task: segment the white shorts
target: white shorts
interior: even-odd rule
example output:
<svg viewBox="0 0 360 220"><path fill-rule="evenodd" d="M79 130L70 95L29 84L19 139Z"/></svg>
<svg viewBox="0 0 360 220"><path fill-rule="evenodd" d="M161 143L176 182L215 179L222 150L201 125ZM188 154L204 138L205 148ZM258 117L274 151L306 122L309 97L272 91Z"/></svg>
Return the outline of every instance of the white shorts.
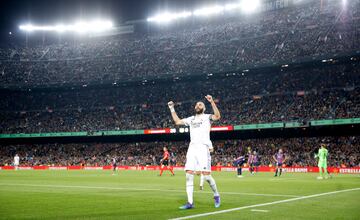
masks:
<svg viewBox="0 0 360 220"><path fill-rule="evenodd" d="M14 163L14 166L19 166L19 163Z"/></svg>
<svg viewBox="0 0 360 220"><path fill-rule="evenodd" d="M186 159L185 170L198 171L205 171L210 172L211 170L211 158L209 150L209 146L202 144L190 144L188 150L186 157Z"/></svg>

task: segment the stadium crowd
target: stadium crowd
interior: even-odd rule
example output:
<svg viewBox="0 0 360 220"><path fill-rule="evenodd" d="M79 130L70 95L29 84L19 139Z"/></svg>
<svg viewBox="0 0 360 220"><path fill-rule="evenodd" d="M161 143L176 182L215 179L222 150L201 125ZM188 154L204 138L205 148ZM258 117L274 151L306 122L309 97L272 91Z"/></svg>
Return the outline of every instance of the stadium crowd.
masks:
<svg viewBox="0 0 360 220"><path fill-rule="evenodd" d="M250 72L217 78L200 79L189 81L159 83L122 87L85 89L60 91L9 91L0 93L0 133L27 133L73 131L92 131L157 128L174 126L167 107L167 101L174 100L177 104L176 109L181 117L187 117L193 114L193 106L196 101L201 100L207 94L213 95L217 101L222 114L222 119L217 125L231 125L251 123L282 122L294 121L303 122L310 120L360 117L360 112L359 63L336 65L331 64L318 67L255 73ZM209 105L207 112L211 112Z"/></svg>
<svg viewBox="0 0 360 220"><path fill-rule="evenodd" d="M215 73L219 72L241 70L250 66L273 63L288 63L325 56L331 58L340 54L350 54L360 49L359 27L360 7L360 0L348 1L345 6L341 1L314 1L308 4L301 4L284 9L265 12L251 16L226 16L208 20L200 20L194 24L183 23L175 30L165 30L146 33L135 33L129 36L93 39L38 46L23 47L18 46L0 48L0 85L43 85L75 83L79 84L113 82L135 77L159 77L171 75L178 76L197 73Z"/></svg>
<svg viewBox="0 0 360 220"><path fill-rule="evenodd" d="M168 147L171 155L170 160L172 165L184 165L188 142L181 141L179 142L151 142L129 143L110 143L76 144L54 144L12 145L0 146L0 165L11 165L15 154L19 154L22 165L37 165L56 166L77 165L98 166L111 165L111 158L116 158L120 165L158 165L162 155L162 147ZM279 148L283 149L287 158L286 166L316 166L316 161L314 155L317 151L321 143L326 142L330 155L328 160L330 166L343 167L356 167L360 166L360 139L357 135L349 137L339 137L295 138L286 139L280 138L237 140L215 141L213 143L215 151L212 155L212 159L213 165L232 166L235 158L241 155L246 155L249 148L258 153L260 160L260 164L266 166L273 165L275 162L272 158Z"/></svg>

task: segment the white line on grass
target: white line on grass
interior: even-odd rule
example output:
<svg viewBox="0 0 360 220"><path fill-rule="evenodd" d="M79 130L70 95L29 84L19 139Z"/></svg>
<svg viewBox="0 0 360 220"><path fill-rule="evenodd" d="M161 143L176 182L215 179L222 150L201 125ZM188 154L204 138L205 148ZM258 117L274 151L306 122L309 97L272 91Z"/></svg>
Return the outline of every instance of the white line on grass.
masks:
<svg viewBox="0 0 360 220"><path fill-rule="evenodd" d="M272 178L268 180L273 181L280 181L295 180L299 180L296 178Z"/></svg>
<svg viewBox="0 0 360 220"><path fill-rule="evenodd" d="M360 188L354 188L350 189L335 191L317 194L310 195L306 196L300 196L302 197L288 199L271 202L259 204L252 205L239 207L230 209L228 209L217 211L205 213L192 215L177 218L169 219L172 220L178 220L189 219L198 217L202 217L206 216L219 214L231 212L245 209L252 208L267 206L276 204L285 203L301 200L306 199L323 196L340 193L345 192L360 190Z"/></svg>
<svg viewBox="0 0 360 220"><path fill-rule="evenodd" d="M0 185L5 186L21 186L38 187L59 188L70 188L91 189L97 189L116 190L120 190L141 191L153 191L170 192L174 192L185 193L185 190L167 189L159 189L139 188L135 188L117 187L113 187L93 186L86 186L66 185L53 185L33 184L10 184L0 183ZM297 198L302 196L293 195L277 194L264 194L252 193L232 192L220 192L221 194L234 195L242 195L257 196L278 197L292 197ZM211 194L214 192L206 191L196 191L194 192L199 193Z"/></svg>
<svg viewBox="0 0 360 220"><path fill-rule="evenodd" d="M269 210L263 210L255 209L251 209L252 212L269 212Z"/></svg>

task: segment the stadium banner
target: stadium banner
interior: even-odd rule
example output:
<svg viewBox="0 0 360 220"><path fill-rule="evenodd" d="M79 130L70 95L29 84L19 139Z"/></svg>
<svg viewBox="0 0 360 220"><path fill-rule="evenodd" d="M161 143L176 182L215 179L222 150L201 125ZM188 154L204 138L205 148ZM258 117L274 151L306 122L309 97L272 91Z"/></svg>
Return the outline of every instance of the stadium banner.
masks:
<svg viewBox="0 0 360 220"><path fill-rule="evenodd" d="M20 170L33 170L34 168L30 166L21 166L17 168Z"/></svg>
<svg viewBox="0 0 360 220"><path fill-rule="evenodd" d="M178 128L157 128L141 130L117 130L99 131L77 132L64 132L42 133L28 133L6 134L0 134L0 139L17 138L41 138L64 137L74 137L97 136L114 136L137 135L160 134L185 133L189 133L189 127L180 127ZM214 126L211 128L211 132L224 131L250 130L267 129L292 128L300 128L304 126L304 124L299 122L275 122L273 123L247 124L238 125L218 126ZM332 126L341 125L360 124L360 118L345 118L343 119L321 120L313 120L309 122L306 126Z"/></svg>
<svg viewBox="0 0 360 220"><path fill-rule="evenodd" d="M80 170L84 168L83 166L68 166L68 168L67 166L68 170Z"/></svg>
<svg viewBox="0 0 360 220"><path fill-rule="evenodd" d="M284 124L285 128L297 128L302 126L302 123L298 122L287 122Z"/></svg>
<svg viewBox="0 0 360 220"><path fill-rule="evenodd" d="M47 166L33 166L32 168L35 170L47 170L50 168Z"/></svg>
<svg viewBox="0 0 360 220"><path fill-rule="evenodd" d="M313 126L336 125L356 124L359 124L360 122L360 118L345 118L343 119L322 120L316 120L310 121L310 125Z"/></svg>
<svg viewBox="0 0 360 220"><path fill-rule="evenodd" d="M211 131L215 132L220 131L230 131L234 130L233 126L212 126L211 129Z"/></svg>
<svg viewBox="0 0 360 220"><path fill-rule="evenodd" d="M165 128L161 128L159 129L148 129L144 130L144 134L166 134L175 133L176 131L176 129Z"/></svg>
<svg viewBox="0 0 360 220"><path fill-rule="evenodd" d="M88 136L109 136L120 135L118 136L125 135L135 135L144 134L144 130L120 130L116 131L100 131L96 132L88 133Z"/></svg>
<svg viewBox="0 0 360 220"><path fill-rule="evenodd" d="M19 166L18 169L21 170L112 170L112 165L106 166ZM315 173L319 172L318 167L283 167L283 172L296 173ZM328 170L330 173L351 174L360 174L360 167L344 168L333 167L329 167ZM117 170L127 170L148 171L153 171L160 170L160 166L118 166ZM236 172L237 167L225 166L212 166L212 171L223 172ZM258 166L258 172L275 172L275 167L263 166ZM15 166L0 166L0 170L15 170ZM173 170L180 171L184 170L184 166L173 166ZM249 167L244 167L242 171L249 171Z"/></svg>
<svg viewBox="0 0 360 220"><path fill-rule="evenodd" d="M103 167L99 167L89 166L84 166L83 169L86 170L103 170Z"/></svg>
<svg viewBox="0 0 360 220"><path fill-rule="evenodd" d="M68 169L67 166L51 166L47 168L50 170L67 170Z"/></svg>
<svg viewBox="0 0 360 220"><path fill-rule="evenodd" d="M280 122L276 123L270 123L254 124L250 124L238 125L234 126L234 130L248 130L265 129L278 128L282 128L284 127L284 123Z"/></svg>

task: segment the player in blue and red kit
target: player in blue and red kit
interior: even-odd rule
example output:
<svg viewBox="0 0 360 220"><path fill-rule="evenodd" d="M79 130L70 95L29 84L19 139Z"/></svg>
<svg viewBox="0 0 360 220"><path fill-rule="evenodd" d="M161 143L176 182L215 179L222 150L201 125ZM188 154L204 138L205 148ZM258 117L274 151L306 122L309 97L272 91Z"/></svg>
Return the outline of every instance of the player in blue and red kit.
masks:
<svg viewBox="0 0 360 220"><path fill-rule="evenodd" d="M241 156L237 158L234 161L234 166L238 167L237 168L237 176L240 178L244 177L242 175L242 168L243 164L247 161L246 160L245 156Z"/></svg>
<svg viewBox="0 0 360 220"><path fill-rule="evenodd" d="M250 149L248 152L248 156L247 165L248 163L250 173L253 174L254 172L253 168L254 156L251 151Z"/></svg>
<svg viewBox="0 0 360 220"><path fill-rule="evenodd" d="M252 169L253 173L259 172L258 171L259 161L260 163L258 155L256 151L253 151L252 158L252 164L250 165Z"/></svg>
<svg viewBox="0 0 360 220"><path fill-rule="evenodd" d="M281 176L282 172L282 166L285 162L286 161L286 157L285 154L284 154L282 149L280 148L278 152L273 156L274 161L275 159L276 164L276 168L274 177L277 177L279 172L279 177Z"/></svg>

